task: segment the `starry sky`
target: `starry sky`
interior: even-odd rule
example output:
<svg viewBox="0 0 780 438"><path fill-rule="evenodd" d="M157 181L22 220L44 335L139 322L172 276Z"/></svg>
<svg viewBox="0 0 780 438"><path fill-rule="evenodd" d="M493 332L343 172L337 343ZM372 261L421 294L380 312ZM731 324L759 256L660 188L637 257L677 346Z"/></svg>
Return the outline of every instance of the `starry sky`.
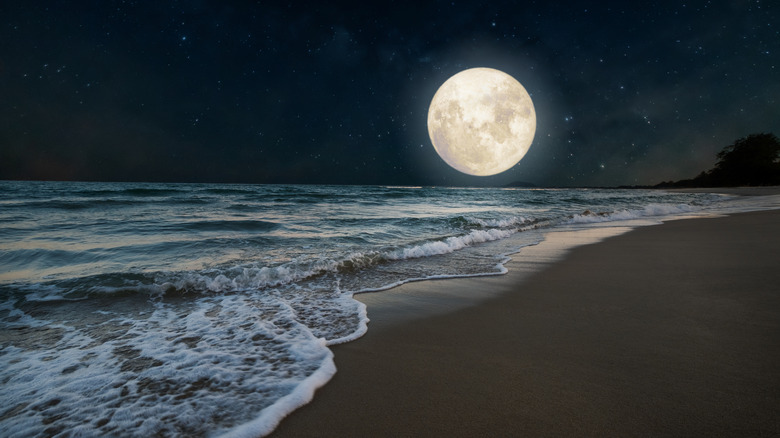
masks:
<svg viewBox="0 0 780 438"><path fill-rule="evenodd" d="M604 186L646 184L691 177L715 164L717 152L738 138L760 132L780 133L780 5L769 1L568 1L473 2L461 1L371 2L127 1L99 0L91 1L5 1L0 4L0 179L488 186L523 181L542 186ZM523 84L533 99L538 118L536 137L526 157L510 170L492 177L466 176L448 167L437 155L427 135L427 108L438 87L453 74L471 67L489 67L505 71Z"/></svg>

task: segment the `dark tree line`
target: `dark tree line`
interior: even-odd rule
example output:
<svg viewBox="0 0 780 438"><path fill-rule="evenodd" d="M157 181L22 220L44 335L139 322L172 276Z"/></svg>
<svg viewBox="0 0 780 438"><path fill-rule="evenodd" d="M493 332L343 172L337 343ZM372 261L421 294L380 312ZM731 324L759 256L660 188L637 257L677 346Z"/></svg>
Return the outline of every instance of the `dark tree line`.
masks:
<svg viewBox="0 0 780 438"><path fill-rule="evenodd" d="M772 133L752 134L737 140L717 154L718 161L713 169L701 172L696 178L671 182L662 182L656 187L712 187L780 185L780 140Z"/></svg>

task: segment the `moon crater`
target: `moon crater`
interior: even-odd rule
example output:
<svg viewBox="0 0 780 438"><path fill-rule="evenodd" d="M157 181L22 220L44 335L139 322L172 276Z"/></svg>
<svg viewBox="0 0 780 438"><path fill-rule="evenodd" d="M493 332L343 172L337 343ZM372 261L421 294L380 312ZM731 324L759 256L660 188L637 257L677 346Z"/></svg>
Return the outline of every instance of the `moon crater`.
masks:
<svg viewBox="0 0 780 438"><path fill-rule="evenodd" d="M446 163L457 170L467 174L481 176L493 175L507 170L519 162L527 152L535 135L536 115L530 96L522 85L509 75L498 70L487 68L474 68L460 72L444 82L432 99L428 113L428 131L435 150Z"/></svg>

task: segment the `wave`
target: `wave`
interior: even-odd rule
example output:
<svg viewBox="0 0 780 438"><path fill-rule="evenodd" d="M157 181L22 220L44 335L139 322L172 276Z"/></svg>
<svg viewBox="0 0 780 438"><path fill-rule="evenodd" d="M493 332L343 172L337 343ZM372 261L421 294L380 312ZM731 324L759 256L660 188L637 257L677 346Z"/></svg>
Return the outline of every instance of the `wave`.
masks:
<svg viewBox="0 0 780 438"><path fill-rule="evenodd" d="M453 219L456 223L465 223L467 227L488 228L502 228L517 227L529 224L529 223L533 222L527 218L514 216L505 218L491 219L484 219L473 217L459 216Z"/></svg>
<svg viewBox="0 0 780 438"><path fill-rule="evenodd" d="M107 183L106 185L112 188L88 189L74 190L70 193L77 196L95 198L102 197L126 195L143 197L148 196L162 196L180 193L185 193L189 190L177 189L169 187L164 188L144 187L123 187L117 184Z"/></svg>
<svg viewBox="0 0 780 438"><path fill-rule="evenodd" d="M151 197L166 196L184 193L188 193L188 190L182 190L170 188L128 188L121 191L122 194L138 197Z"/></svg>
<svg viewBox="0 0 780 438"><path fill-rule="evenodd" d="M208 188L199 190L199 192L204 193L220 195L251 195L258 194L256 190L243 189L233 188Z"/></svg>
<svg viewBox="0 0 780 438"><path fill-rule="evenodd" d="M155 204L166 204L197 205L212 204L212 200L196 197L177 198L169 199L154 199L151 194L149 197L141 197L140 199L126 198L115 199L113 198L102 199L98 198L92 199L82 199L66 200L54 199L30 201L10 202L4 204L3 208L25 209L25 208L75 211L82 210L129 206L129 207L142 205Z"/></svg>
<svg viewBox="0 0 780 438"><path fill-rule="evenodd" d="M72 251L61 249L51 249L39 248L37 249L20 249L0 251L0 264L10 271L14 267L21 269L45 269L51 267L62 266L64 263L70 265L92 263L101 260L102 255L89 251Z"/></svg>
<svg viewBox="0 0 780 438"><path fill-rule="evenodd" d="M650 204L640 209L629 209L605 212L593 212L587 209L583 213L570 216L568 223L575 224L581 224L605 222L631 220L652 217L658 217L685 214L700 211L700 207L689 204L677 204L673 205L667 204Z"/></svg>
<svg viewBox="0 0 780 438"><path fill-rule="evenodd" d="M505 229L474 230L465 235L455 236L410 245L405 247L363 252L354 252L338 259L324 259L300 263L289 263L274 267L250 265L215 271L189 272L177 275L163 280L163 288L181 291L205 291L222 293L226 292L253 289L263 289L296 283L331 273L355 273L365 269L395 261L423 258L452 253L478 244L507 238L519 231L519 228Z"/></svg>
<svg viewBox="0 0 780 438"><path fill-rule="evenodd" d="M227 207L228 210L243 212L255 212L263 210L265 207L261 205L255 205L239 203L234 203Z"/></svg>
<svg viewBox="0 0 780 438"><path fill-rule="evenodd" d="M181 228L196 231L270 231L278 228L282 225L273 222L258 220L215 220L210 221L205 221L187 222L171 225L174 228Z"/></svg>
<svg viewBox="0 0 780 438"><path fill-rule="evenodd" d="M21 209L28 208L37 209L82 210L100 207L109 207L131 205L137 205L138 201L126 200L106 199L84 200L67 200L52 199L48 200L26 201L15 203L9 203L3 206L9 208L16 208Z"/></svg>
<svg viewBox="0 0 780 438"><path fill-rule="evenodd" d="M488 229L490 230L475 230L463 236L453 236L442 240L427 242L416 246L400 249L389 253L385 256L391 260L401 260L428 257L438 255L448 254L476 244L507 238L518 230Z"/></svg>
<svg viewBox="0 0 780 438"><path fill-rule="evenodd" d="M127 295L139 294L145 297L169 297L189 295L220 294L252 290L263 290L298 284L316 279L328 274L353 275L370 268L397 261L417 259L452 253L478 244L507 238L523 228L516 227L504 229L497 228L472 230L465 234L412 243L401 247L364 251L354 251L341 257L295 260L275 266L261 266L255 263L243 264L230 267L191 271L143 273L111 273L50 282L34 294L28 293L31 300L64 299L81 299L92 296ZM96 254L67 254L59 252L53 254L43 251L35 257L67 257L76 256L85 257L84 262L94 261ZM201 223L196 226L222 230L226 229L224 223ZM259 227L264 230L276 224L251 221L249 227ZM242 230L246 230L247 224L240 224Z"/></svg>

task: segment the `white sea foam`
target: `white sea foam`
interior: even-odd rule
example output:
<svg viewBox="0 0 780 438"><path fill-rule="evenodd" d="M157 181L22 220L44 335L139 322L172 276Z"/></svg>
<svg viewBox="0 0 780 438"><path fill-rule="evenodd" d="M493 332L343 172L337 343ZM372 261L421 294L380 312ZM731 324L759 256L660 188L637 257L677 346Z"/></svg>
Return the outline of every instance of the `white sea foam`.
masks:
<svg viewBox="0 0 780 438"><path fill-rule="evenodd" d="M198 291L225 292L254 289L262 289L294 283L324 272L336 270L337 263L333 261L321 261L313 264L300 264L290 263L274 267L250 265L223 270L190 271L179 274L164 274L158 281L164 282L163 287L172 287L176 289Z"/></svg>
<svg viewBox="0 0 780 438"><path fill-rule="evenodd" d="M368 318L366 305L363 303L354 299L354 294L343 294L338 298L343 301L349 300L348 306L351 307L357 306L357 313L358 323L356 328L352 333L336 338L328 339L326 343L329 346L340 344L352 341L361 337L367 332L370 319Z"/></svg>
<svg viewBox="0 0 780 438"><path fill-rule="evenodd" d="M88 331L61 324L37 324L37 330L20 321L18 326L43 342L53 343L52 348L42 350L7 347L0 356L4 384L0 392L17 418L13 424L3 426L11 435L28 436L45 435L46 423L35 419L57 418L58 428L80 430L90 435L113 435L127 433L135 435L178 434L188 435L207 430L211 424L239 424L267 409L260 417L270 425L309 399L314 390L326 382L335 371L326 340L315 338L307 327L298 322L293 308L261 298L234 295L206 300L184 309L162 303L155 305L148 318L104 318L89 325ZM228 388L232 396L224 397Z"/></svg>
<svg viewBox="0 0 780 438"><path fill-rule="evenodd" d="M257 418L241 425L221 435L222 438L253 438L270 434L278 425L282 419L298 408L308 403L313 399L315 391L329 381L336 372L336 368L331 354L323 362L322 366L315 372L300 383L294 390L277 401L272 405L262 410Z"/></svg>
<svg viewBox="0 0 780 438"><path fill-rule="evenodd" d="M498 219L483 219L479 218L469 217L466 219L471 223L485 227L495 227L499 228L516 227L523 225L529 222L526 218L513 216L513 217L504 218Z"/></svg>
<svg viewBox="0 0 780 438"><path fill-rule="evenodd" d="M423 244L394 251L388 254L387 258L393 260L409 259L427 257L438 255L448 254L472 245L502 239L510 236L516 232L516 229L490 229L486 230L475 230L465 235L449 237L440 241L427 242Z"/></svg>

